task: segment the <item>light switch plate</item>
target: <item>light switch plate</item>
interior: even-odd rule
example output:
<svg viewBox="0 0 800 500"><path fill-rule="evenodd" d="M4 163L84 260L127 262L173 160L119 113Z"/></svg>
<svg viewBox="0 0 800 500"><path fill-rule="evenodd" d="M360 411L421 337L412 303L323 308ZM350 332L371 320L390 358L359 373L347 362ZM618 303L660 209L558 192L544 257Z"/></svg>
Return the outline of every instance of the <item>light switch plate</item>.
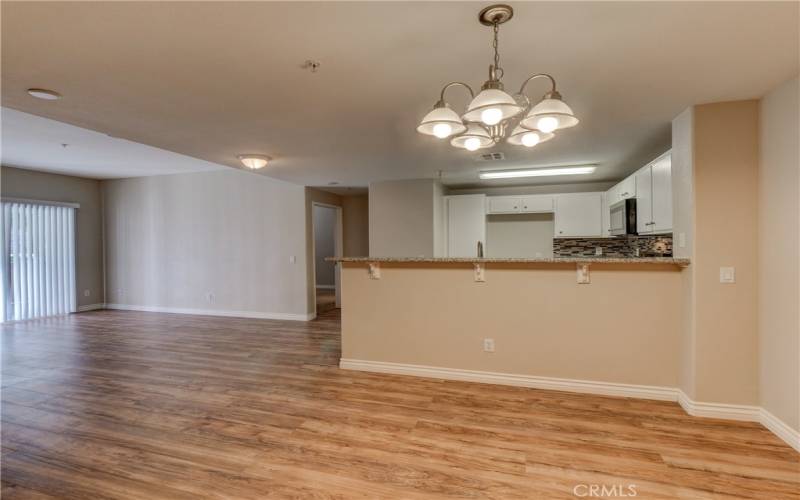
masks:
<svg viewBox="0 0 800 500"><path fill-rule="evenodd" d="M728 284L735 283L735 267L720 267L720 283Z"/></svg>

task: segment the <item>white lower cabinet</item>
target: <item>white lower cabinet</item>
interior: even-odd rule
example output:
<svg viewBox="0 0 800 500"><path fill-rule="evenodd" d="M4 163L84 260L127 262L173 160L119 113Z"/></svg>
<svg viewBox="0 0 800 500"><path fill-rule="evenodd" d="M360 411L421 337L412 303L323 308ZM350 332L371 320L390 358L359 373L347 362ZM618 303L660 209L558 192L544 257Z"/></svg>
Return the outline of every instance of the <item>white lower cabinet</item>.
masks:
<svg viewBox="0 0 800 500"><path fill-rule="evenodd" d="M484 247L484 256L486 241L486 197L482 194L474 195L458 195L446 197L447 223L447 256L452 257L478 257L478 242Z"/></svg>
<svg viewBox="0 0 800 500"><path fill-rule="evenodd" d="M570 193L568 194L560 194L555 196L555 237L602 237L602 193Z"/></svg>

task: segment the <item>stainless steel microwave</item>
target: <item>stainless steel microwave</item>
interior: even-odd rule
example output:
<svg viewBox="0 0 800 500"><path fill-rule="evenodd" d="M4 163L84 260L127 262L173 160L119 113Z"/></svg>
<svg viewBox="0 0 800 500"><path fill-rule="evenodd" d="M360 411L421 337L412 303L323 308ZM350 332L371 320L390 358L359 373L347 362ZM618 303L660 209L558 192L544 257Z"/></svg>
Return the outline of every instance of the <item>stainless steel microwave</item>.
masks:
<svg viewBox="0 0 800 500"><path fill-rule="evenodd" d="M609 222L609 234L614 236L637 235L636 218L637 220L636 209L636 198L629 198L621 201L614 204L609 207L610 215Z"/></svg>

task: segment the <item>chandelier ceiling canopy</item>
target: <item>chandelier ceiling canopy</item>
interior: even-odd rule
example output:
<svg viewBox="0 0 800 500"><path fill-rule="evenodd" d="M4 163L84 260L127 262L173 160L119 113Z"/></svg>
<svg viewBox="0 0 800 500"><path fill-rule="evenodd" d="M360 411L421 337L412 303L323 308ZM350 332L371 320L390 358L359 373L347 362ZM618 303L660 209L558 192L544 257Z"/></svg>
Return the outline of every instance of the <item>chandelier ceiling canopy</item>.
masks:
<svg viewBox="0 0 800 500"><path fill-rule="evenodd" d="M489 78L481 87L480 91L476 96L471 86L459 81L450 82L442 88L439 99L417 128L418 132L441 139L450 138L451 145L471 151L491 147L503 140L514 145L533 147L554 137L553 132L576 125L579 121L556 88L555 79L548 74L538 73L531 76L522 83L518 93L512 95L506 92L502 81L503 75L498 46L499 26L513 17L513 9L507 5L499 4L484 8L478 15L480 24L493 27L494 61L489 67ZM451 87L463 87L469 92L471 99L465 111L460 117L445 100L445 94ZM537 78L549 79L551 89L534 105L525 92L528 83Z"/></svg>

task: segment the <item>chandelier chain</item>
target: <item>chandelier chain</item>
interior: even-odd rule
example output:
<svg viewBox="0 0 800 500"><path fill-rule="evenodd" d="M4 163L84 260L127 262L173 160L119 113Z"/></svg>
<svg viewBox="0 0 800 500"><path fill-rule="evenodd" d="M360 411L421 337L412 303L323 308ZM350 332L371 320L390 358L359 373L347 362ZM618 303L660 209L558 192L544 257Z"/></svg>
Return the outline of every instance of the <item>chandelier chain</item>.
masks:
<svg viewBox="0 0 800 500"><path fill-rule="evenodd" d="M500 66L499 43L499 25L496 19L493 24L493 38L494 60L494 68L502 73L502 69Z"/></svg>

